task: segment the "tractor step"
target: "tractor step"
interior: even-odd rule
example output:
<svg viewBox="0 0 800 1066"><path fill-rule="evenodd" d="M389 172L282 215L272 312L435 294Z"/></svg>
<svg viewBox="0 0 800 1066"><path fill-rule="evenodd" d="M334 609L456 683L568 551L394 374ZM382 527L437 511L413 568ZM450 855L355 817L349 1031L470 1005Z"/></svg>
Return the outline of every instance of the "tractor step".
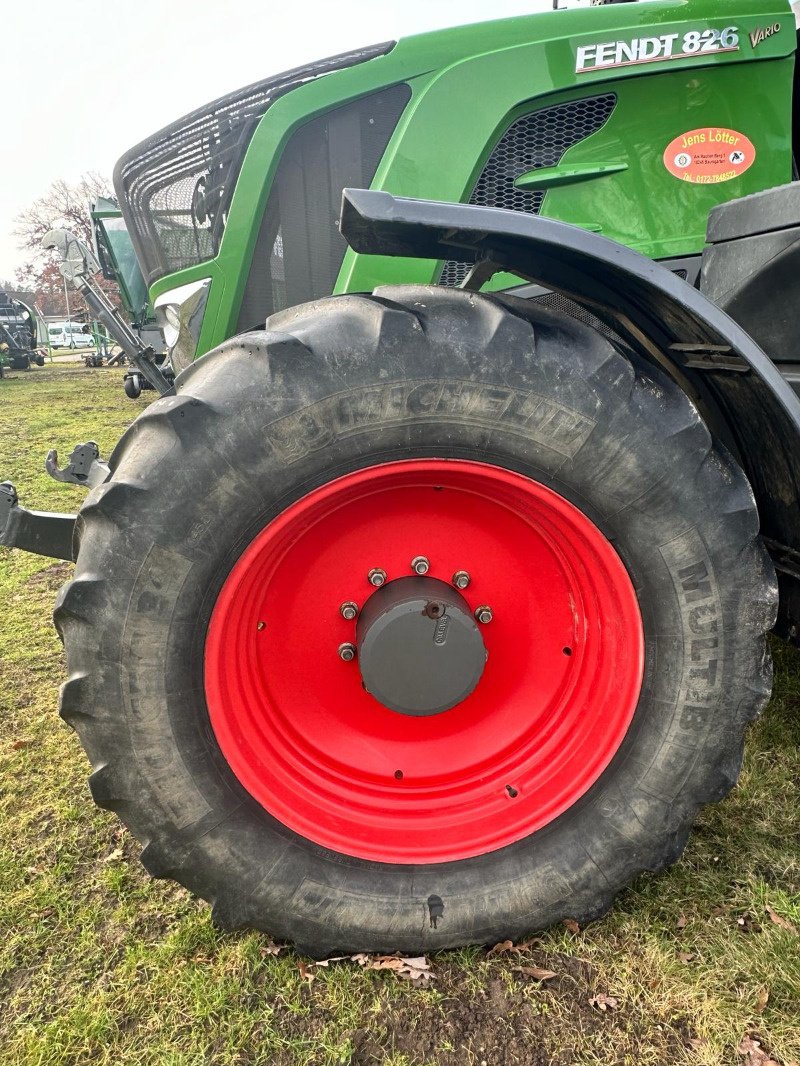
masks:
<svg viewBox="0 0 800 1066"><path fill-rule="evenodd" d="M71 514L31 511L20 506L15 486L9 482L1 482L0 487L0 545L7 547L16 547L29 552L52 558L74 561L73 546L73 535L77 515Z"/></svg>

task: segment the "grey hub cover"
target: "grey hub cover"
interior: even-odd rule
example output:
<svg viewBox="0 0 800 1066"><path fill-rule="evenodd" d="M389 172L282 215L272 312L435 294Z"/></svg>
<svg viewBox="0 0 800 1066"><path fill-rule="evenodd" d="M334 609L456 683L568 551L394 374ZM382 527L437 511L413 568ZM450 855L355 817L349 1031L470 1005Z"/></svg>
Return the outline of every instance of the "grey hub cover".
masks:
<svg viewBox="0 0 800 1066"><path fill-rule="evenodd" d="M475 689L486 663L487 651L469 605L460 592L445 582L426 576L413 576L390 581L369 597L359 617L357 625L358 660L364 686L373 697L390 709L413 716L425 716L441 713L461 702Z"/></svg>

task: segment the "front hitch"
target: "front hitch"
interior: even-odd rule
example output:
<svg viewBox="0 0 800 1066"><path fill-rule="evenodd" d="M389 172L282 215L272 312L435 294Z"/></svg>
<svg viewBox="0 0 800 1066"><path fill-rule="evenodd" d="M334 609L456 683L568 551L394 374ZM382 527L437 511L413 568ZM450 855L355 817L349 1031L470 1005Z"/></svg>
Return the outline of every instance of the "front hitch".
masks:
<svg viewBox="0 0 800 1066"><path fill-rule="evenodd" d="M0 487L0 545L7 547L16 547L29 552L51 558L74 561L73 538L77 515L71 514L31 511L20 506L15 488L10 482L1 482Z"/></svg>

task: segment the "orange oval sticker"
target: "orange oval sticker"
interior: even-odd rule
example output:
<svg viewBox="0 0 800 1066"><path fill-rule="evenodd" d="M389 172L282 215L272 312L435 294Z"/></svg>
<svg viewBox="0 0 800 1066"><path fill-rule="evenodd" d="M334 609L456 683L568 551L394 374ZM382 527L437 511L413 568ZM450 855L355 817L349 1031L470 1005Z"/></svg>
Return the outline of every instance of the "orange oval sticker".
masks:
<svg viewBox="0 0 800 1066"><path fill-rule="evenodd" d="M714 184L728 181L740 176L752 165L756 157L755 147L745 135L736 131L719 127L704 127L679 135L667 147L664 153L664 164L670 173L684 181L700 184Z"/></svg>

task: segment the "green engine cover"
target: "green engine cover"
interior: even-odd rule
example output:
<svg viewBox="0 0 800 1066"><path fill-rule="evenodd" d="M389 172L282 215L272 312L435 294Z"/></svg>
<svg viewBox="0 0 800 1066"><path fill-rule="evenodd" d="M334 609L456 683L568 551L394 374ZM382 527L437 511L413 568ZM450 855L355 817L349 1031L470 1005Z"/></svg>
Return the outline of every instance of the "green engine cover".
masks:
<svg viewBox="0 0 800 1066"><path fill-rule="evenodd" d="M161 278L150 289L150 299L191 281L212 279L196 354L202 354L237 331L238 317L264 211L282 151L293 133L318 115L387 86L406 83L411 95L377 168L372 186L402 196L513 207L589 228L654 258L686 257L702 250L708 212L719 203L792 180L792 102L796 29L788 0L644 0L637 2L544 13L448 30L401 40L387 54L307 82L275 100L256 126L237 179L218 253L213 259ZM361 255L346 251L334 292L366 291L380 284L436 282L441 278L442 263ZM508 156L525 137L540 161L508 182ZM513 286L519 280L504 274L492 280L492 288Z"/></svg>

